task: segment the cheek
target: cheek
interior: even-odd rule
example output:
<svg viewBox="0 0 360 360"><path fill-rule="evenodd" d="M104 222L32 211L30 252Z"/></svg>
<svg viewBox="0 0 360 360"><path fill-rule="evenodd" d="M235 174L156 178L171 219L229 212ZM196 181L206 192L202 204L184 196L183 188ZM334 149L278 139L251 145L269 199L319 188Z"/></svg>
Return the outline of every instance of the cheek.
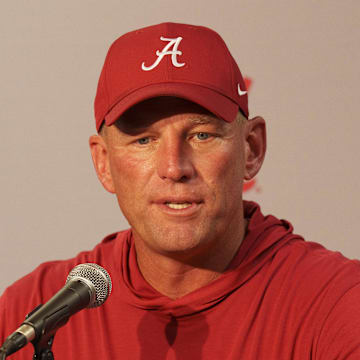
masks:
<svg viewBox="0 0 360 360"><path fill-rule="evenodd" d="M236 152L232 149L228 149L227 151L218 152L210 154L202 161L200 165L203 170L203 172L207 174L213 183L218 184L222 184L230 182L238 183L243 180L244 170L244 162L242 154L238 152Z"/></svg>
<svg viewBox="0 0 360 360"><path fill-rule="evenodd" d="M220 214L225 215L232 212L237 208L240 201L242 201L242 191L244 172L244 163L241 153L230 150L219 153L214 153L208 156L202 163L202 177L207 186L208 190L211 195L213 205L215 211L220 211Z"/></svg>
<svg viewBox="0 0 360 360"><path fill-rule="evenodd" d="M141 196L141 191L146 183L147 183L152 169L148 161L136 158L127 154L123 154L115 153L110 159L110 169L116 192L120 201L129 197L133 199L137 196Z"/></svg>

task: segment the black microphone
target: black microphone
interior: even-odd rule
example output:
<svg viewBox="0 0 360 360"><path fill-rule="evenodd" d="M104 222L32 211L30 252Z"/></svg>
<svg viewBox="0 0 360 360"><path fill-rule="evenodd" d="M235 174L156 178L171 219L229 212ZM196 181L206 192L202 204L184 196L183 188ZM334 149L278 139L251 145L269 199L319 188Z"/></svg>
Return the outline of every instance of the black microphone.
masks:
<svg viewBox="0 0 360 360"><path fill-rule="evenodd" d="M44 335L55 334L56 330L67 323L68 319L73 315L82 309L96 307L102 305L110 294L112 289L111 278L105 269L98 265L93 263L85 263L76 266L72 269L67 278L65 286L59 291L46 303L34 309L26 318L19 328L8 337L0 349L0 354L10 355L23 347L30 341L36 342L40 340Z"/></svg>

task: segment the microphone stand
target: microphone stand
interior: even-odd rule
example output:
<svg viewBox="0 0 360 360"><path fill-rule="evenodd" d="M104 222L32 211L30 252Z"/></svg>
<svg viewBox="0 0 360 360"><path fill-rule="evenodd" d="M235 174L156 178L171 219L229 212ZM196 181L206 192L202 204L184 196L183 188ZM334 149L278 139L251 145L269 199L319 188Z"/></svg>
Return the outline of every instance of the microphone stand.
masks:
<svg viewBox="0 0 360 360"><path fill-rule="evenodd" d="M51 350L53 343L56 330L53 330L48 333L46 332L41 336L31 341L33 345L34 349L34 351L33 360L54 360L54 356L52 350ZM26 320L28 318L34 313L42 307L42 304L40 304L26 316Z"/></svg>
<svg viewBox="0 0 360 360"><path fill-rule="evenodd" d="M47 334L42 337L40 337L39 341L33 341L34 351L33 360L54 360L54 356L52 350L51 350L53 343L55 334Z"/></svg>

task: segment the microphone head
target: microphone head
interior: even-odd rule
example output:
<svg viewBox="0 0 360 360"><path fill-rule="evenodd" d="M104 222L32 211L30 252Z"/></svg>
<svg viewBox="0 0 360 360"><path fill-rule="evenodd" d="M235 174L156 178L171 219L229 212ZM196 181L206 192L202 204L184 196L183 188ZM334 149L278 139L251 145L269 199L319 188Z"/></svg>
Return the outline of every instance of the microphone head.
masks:
<svg viewBox="0 0 360 360"><path fill-rule="evenodd" d="M91 290L93 296L87 308L97 307L103 304L110 294L112 289L112 284L111 279L107 271L102 267L97 264L93 263L84 263L76 266L71 270L67 278L66 283L77 280L81 281L88 285Z"/></svg>

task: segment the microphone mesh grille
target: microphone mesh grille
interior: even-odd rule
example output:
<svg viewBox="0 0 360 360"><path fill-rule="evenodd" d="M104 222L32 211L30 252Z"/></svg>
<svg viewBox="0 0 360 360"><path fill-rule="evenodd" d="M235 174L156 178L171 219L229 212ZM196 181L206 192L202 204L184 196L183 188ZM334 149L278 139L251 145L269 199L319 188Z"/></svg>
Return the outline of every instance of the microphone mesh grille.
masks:
<svg viewBox="0 0 360 360"><path fill-rule="evenodd" d="M111 279L108 273L104 268L97 264L93 263L84 263L76 266L71 270L67 278L66 282L67 282L74 278L82 278L90 281L93 286L95 290L95 294L94 301L91 302L88 307L91 308L96 307L102 305L110 294L112 289L112 284Z"/></svg>

